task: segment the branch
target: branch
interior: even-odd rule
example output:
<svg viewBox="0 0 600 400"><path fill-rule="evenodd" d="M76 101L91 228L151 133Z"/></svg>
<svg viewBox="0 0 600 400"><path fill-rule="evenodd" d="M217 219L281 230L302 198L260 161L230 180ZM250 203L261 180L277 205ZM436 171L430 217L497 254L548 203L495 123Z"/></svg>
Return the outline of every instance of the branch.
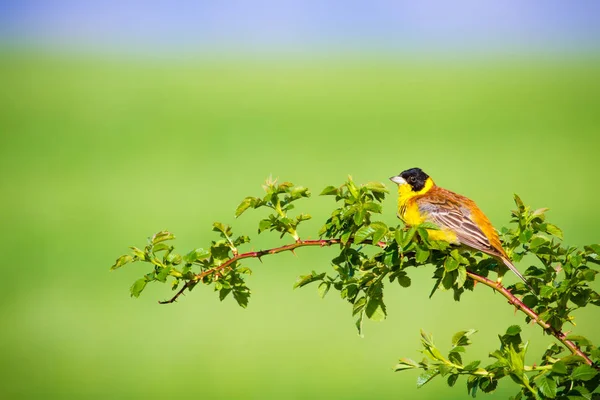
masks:
<svg viewBox="0 0 600 400"><path fill-rule="evenodd" d="M169 304L175 302L185 291L185 290L194 286L205 277L228 268L237 261L246 258L258 258L259 260L264 256L288 251L292 251L297 248L311 246L327 247L332 245L341 243L341 239L320 239L318 240L298 240L294 243L266 250L249 252L236 255L220 265L206 270L200 273L195 275L193 279L188 281L184 285L171 299L163 301L159 301L159 304ZM467 271L467 276L473 280L481 283L499 292L512 304L528 316L539 325L547 332L551 334L573 353L583 358L588 365L593 365L592 360L579 348L577 344L567 339L565 334L562 331L554 329L551 325L541 319L538 314L528 307L518 298L514 295L506 288L499 283L471 272ZM366 240L361 243L368 245L375 245L382 248L386 247L386 242L380 242L373 244L371 240ZM350 239L348 243L353 242Z"/></svg>
<svg viewBox="0 0 600 400"><path fill-rule="evenodd" d="M298 240L294 243L266 250L249 252L236 255L222 264L218 266L208 269L200 273L195 275L193 279L188 281L171 299L163 301L159 301L159 304L169 304L175 302L188 288L193 287L196 283L200 281L205 277L218 272L227 268L237 261L246 258L257 258L260 260L263 256L288 251L293 251L297 248L311 246L327 247L336 244L342 243L340 239L320 239L318 240ZM387 245L383 242L378 242L376 245L383 248ZM361 243L373 245L372 241L366 240ZM350 239L348 243L353 242Z"/></svg>
<svg viewBox="0 0 600 400"><path fill-rule="evenodd" d="M539 315L527 306L518 298L514 295L506 288L499 283L478 275L471 272L467 272L468 277L489 287L501 293L506 299L507 297L509 303L512 304L528 316L545 330L557 339L573 353L583 358L589 366L594 362L573 342L567 339L565 334L562 331L554 329L551 325L539 318Z"/></svg>

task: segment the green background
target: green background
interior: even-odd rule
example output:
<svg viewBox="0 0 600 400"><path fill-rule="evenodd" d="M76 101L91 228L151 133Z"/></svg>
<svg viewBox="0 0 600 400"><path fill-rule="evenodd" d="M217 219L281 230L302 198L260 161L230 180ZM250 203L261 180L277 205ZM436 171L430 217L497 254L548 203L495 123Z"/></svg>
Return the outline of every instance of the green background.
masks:
<svg viewBox="0 0 600 400"><path fill-rule="evenodd" d="M179 62L99 59L6 53L0 58L1 208L3 254L0 347L0 398L466 398L464 379L450 390L440 378L417 391L415 371L392 373L398 357L419 358L419 328L431 332L443 351L449 349L451 333L470 328L479 329L467 359L485 358L498 344L497 336L513 323L524 327L523 338L532 342L527 361L532 364L553 340L523 320L499 295L479 286L458 303L445 291L429 299L431 268L410 271L414 284L406 290L395 284L387 288L388 319L383 323L365 322L365 338L357 337L349 305L332 292L322 301L313 287L291 290L297 276L313 271L328 271L335 249L308 248L245 263L255 271L248 281L253 293L248 310L240 309L231 297L221 303L210 288L200 287L173 305L157 305L171 294L167 286L152 284L137 301L129 298L128 288L148 267L138 263L111 274L109 266L132 245L143 246L147 237L164 228L175 233L180 252L207 246L216 236L210 229L214 220L233 225L235 233L252 236L247 250L282 244L275 233L255 234L262 211L249 211L236 221L233 210L246 195L261 196L261 183L270 175L313 189L313 198L299 201L296 210L314 215L300 230L302 238L313 238L333 207L333 198L316 196L324 186L341 184L350 173L357 182L382 181L392 190L384 205L383 221L394 225L396 196L387 177L419 165L440 185L475 199L497 227L507 224L514 192L534 207L550 207L549 219L562 228L569 244L598 243L600 61L582 57L565 60L549 57L490 60L415 60L340 57L334 60L199 60ZM600 343L597 308L578 313L574 331ZM505 379L491 398L505 398L516 392L517 386Z"/></svg>

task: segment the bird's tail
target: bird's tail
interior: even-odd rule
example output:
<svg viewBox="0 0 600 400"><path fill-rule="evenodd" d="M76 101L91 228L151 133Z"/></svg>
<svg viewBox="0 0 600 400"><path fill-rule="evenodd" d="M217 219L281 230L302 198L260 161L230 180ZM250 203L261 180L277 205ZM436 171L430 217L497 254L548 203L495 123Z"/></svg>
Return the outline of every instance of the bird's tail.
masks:
<svg viewBox="0 0 600 400"><path fill-rule="evenodd" d="M522 280L531 292L535 292L533 288L524 277L517 269L508 258L504 257L500 258L506 266Z"/></svg>

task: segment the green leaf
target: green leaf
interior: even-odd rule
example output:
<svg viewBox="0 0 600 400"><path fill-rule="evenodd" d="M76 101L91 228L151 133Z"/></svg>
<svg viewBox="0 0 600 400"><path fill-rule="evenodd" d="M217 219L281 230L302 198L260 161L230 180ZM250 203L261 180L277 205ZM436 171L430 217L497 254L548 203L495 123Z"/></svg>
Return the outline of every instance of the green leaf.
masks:
<svg viewBox="0 0 600 400"><path fill-rule="evenodd" d="M512 373L520 378L524 376L524 352L517 352L513 346L509 346L507 351L508 355L508 360L511 367L511 373Z"/></svg>
<svg viewBox="0 0 600 400"><path fill-rule="evenodd" d="M525 208L524 204L518 195L514 194L514 199L515 203L517 206L519 211L525 210L523 209Z"/></svg>
<svg viewBox="0 0 600 400"><path fill-rule="evenodd" d="M463 352L463 353L467 350L462 346L456 346L451 349L451 352L453 353L457 352L455 353ZM470 342L469 343L470 345Z"/></svg>
<svg viewBox="0 0 600 400"><path fill-rule="evenodd" d="M537 378L534 381L539 389L543 395L549 398L556 398L557 386L555 380L551 378L544 375L542 375Z"/></svg>
<svg viewBox="0 0 600 400"><path fill-rule="evenodd" d="M423 350L424 354L428 355L430 357L435 360L444 362L444 357L439 350L439 349L432 344L427 346L424 342L424 345L425 349Z"/></svg>
<svg viewBox="0 0 600 400"><path fill-rule="evenodd" d="M110 267L110 270L115 270L119 268L128 263L133 261L133 257L129 255L123 255L118 258L113 266Z"/></svg>
<svg viewBox="0 0 600 400"><path fill-rule="evenodd" d="M566 364L562 361L559 360L552 365L552 371L553 373L562 374L567 374L568 372Z"/></svg>
<svg viewBox="0 0 600 400"><path fill-rule="evenodd" d="M255 205L258 199L257 199L253 197L246 197L238 206L235 212L235 218L239 217L242 213L250 207Z"/></svg>
<svg viewBox="0 0 600 400"><path fill-rule="evenodd" d="M247 287L244 287L240 288L234 288L233 291L233 295L239 306L243 308L247 307L250 295L250 291Z"/></svg>
<svg viewBox="0 0 600 400"><path fill-rule="evenodd" d="M455 282L458 288L462 288L467 278L467 271L465 266L464 265L460 265L458 269L457 268L458 276Z"/></svg>
<svg viewBox="0 0 600 400"><path fill-rule="evenodd" d="M352 180L352 179L350 176L349 179L346 184L346 187L353 198L356 199L360 196L359 195L358 189Z"/></svg>
<svg viewBox="0 0 600 400"><path fill-rule="evenodd" d="M386 316L386 308L383 302L382 298L374 297L370 297L367 302L366 308L365 309L367 317L372 320L377 321L383 321Z"/></svg>
<svg viewBox="0 0 600 400"><path fill-rule="evenodd" d="M370 182L366 184L365 183L365 187L371 191L374 192L384 193L388 193L388 191L386 187L383 183L377 182Z"/></svg>
<svg viewBox="0 0 600 400"><path fill-rule="evenodd" d="M187 263L191 263L207 259L210 257L210 251L206 250L202 248L198 248L196 249L191 251L187 254L184 257L184 261Z"/></svg>
<svg viewBox="0 0 600 400"><path fill-rule="evenodd" d="M318 287L318 293L321 298L324 298L328 291L329 291L331 283L329 282L322 282Z"/></svg>
<svg viewBox="0 0 600 400"><path fill-rule="evenodd" d="M458 268L459 267L459 263L455 258L451 257L446 257L446 259L444 263L444 269L448 272L452 271Z"/></svg>
<svg viewBox="0 0 600 400"><path fill-rule="evenodd" d="M574 394L579 392L580 396L568 396L568 400L597 400L597 396L595 399L593 395L586 387L582 386L577 386L572 389Z"/></svg>
<svg viewBox="0 0 600 400"><path fill-rule="evenodd" d="M363 206L364 209L375 213L381 213L382 211L382 206L379 204L372 202L366 202Z"/></svg>
<svg viewBox="0 0 600 400"><path fill-rule="evenodd" d="M311 196L311 192L306 188L302 186L296 186L290 191L291 200L296 200L296 199L309 197Z"/></svg>
<svg viewBox="0 0 600 400"><path fill-rule="evenodd" d="M455 333L452 338L451 342L453 346L465 346L470 344L471 343L469 337L473 334L477 332L475 329L471 329L467 331L460 331Z"/></svg>
<svg viewBox="0 0 600 400"><path fill-rule="evenodd" d="M404 370L409 369L419 368L419 364L412 360L413 359L406 358L402 358L398 361L400 362L395 366L394 371L396 372Z"/></svg>
<svg viewBox="0 0 600 400"><path fill-rule="evenodd" d="M146 286L147 282L146 278L141 278L137 280L136 280L130 289L131 297L139 297L141 293L144 289Z"/></svg>
<svg viewBox="0 0 600 400"><path fill-rule="evenodd" d="M223 301L232 291L232 289L228 288L224 288L219 290L219 297L220 301Z"/></svg>
<svg viewBox="0 0 600 400"><path fill-rule="evenodd" d="M552 235L561 239L563 239L563 233L561 229L560 230L557 226L548 223L547 225L546 223L546 231L547 233Z"/></svg>
<svg viewBox="0 0 600 400"><path fill-rule="evenodd" d="M396 243L401 247L404 240L404 234L403 230L399 227L395 229L394 236Z"/></svg>
<svg viewBox="0 0 600 400"><path fill-rule="evenodd" d="M370 226L374 231L372 239L373 243L376 244L383 238L388 231L388 228L386 224L382 222L372 222Z"/></svg>
<svg viewBox="0 0 600 400"><path fill-rule="evenodd" d="M153 245L164 241L174 239L175 237L173 234L167 231L162 231L157 233L151 238L151 242Z"/></svg>
<svg viewBox="0 0 600 400"><path fill-rule="evenodd" d="M178 265L182 262L182 258L181 255L173 253L168 254L164 259L164 262L167 263L174 265Z"/></svg>
<svg viewBox="0 0 600 400"><path fill-rule="evenodd" d="M424 346L428 347L432 347L434 346L433 337L422 329L421 328L420 333L422 342Z"/></svg>
<svg viewBox="0 0 600 400"><path fill-rule="evenodd" d="M427 243L428 242L429 234L427 230L419 226L418 225L417 230L418 236L425 242Z"/></svg>
<svg viewBox="0 0 600 400"><path fill-rule="evenodd" d="M363 296L354 302L353 307L353 311L352 315L355 315L363 311L364 308L366 303L366 297Z"/></svg>
<svg viewBox="0 0 600 400"><path fill-rule="evenodd" d="M521 329L519 325L513 325L509 327L506 332L506 335L510 336L514 336L521 333Z"/></svg>
<svg viewBox="0 0 600 400"><path fill-rule="evenodd" d="M503 364L508 364L508 361L503 352L499 350L495 350L489 354L491 356L489 357L496 358L500 362Z"/></svg>
<svg viewBox="0 0 600 400"><path fill-rule="evenodd" d="M268 219L264 219L260 221L259 222L258 234L272 227L273 226L271 221Z"/></svg>
<svg viewBox="0 0 600 400"><path fill-rule="evenodd" d="M583 364L574 369L572 373L571 372L571 377L573 380L588 381L595 377L598 373L598 371L586 364Z"/></svg>
<svg viewBox="0 0 600 400"><path fill-rule="evenodd" d="M370 226L363 226L355 233L354 238L354 243L357 244L361 243L369 237L375 232L375 229L369 225Z"/></svg>
<svg viewBox="0 0 600 400"><path fill-rule="evenodd" d="M450 351L448 355L448 359L453 363L458 365L462 365L463 364L462 357L460 354L460 352Z"/></svg>
<svg viewBox="0 0 600 400"><path fill-rule="evenodd" d="M526 295L528 296L524 296L522 300L525 305L530 308L531 308L535 307L538 303L538 299L537 296L533 295Z"/></svg>
<svg viewBox="0 0 600 400"><path fill-rule="evenodd" d="M171 271L172 267L168 266L166 267L161 269L159 273L157 273L155 278L159 281L164 283L169 275L170 271Z"/></svg>
<svg viewBox="0 0 600 400"><path fill-rule="evenodd" d="M545 298L550 298L554 292L555 290L552 286L548 286L546 285L541 287L540 288L540 297Z"/></svg>
<svg viewBox="0 0 600 400"><path fill-rule="evenodd" d="M570 264L575 268L579 267L581 264L583 260L582 261L582 256L578 254L575 254L570 257Z"/></svg>
<svg viewBox="0 0 600 400"><path fill-rule="evenodd" d="M347 231L343 233L340 238L341 243L345 245L346 244L347 244L349 240L352 233L351 231Z"/></svg>
<svg viewBox="0 0 600 400"><path fill-rule="evenodd" d="M422 373L417 379L417 388L420 388L430 381L436 376L440 373L438 369L432 369Z"/></svg>
<svg viewBox="0 0 600 400"><path fill-rule="evenodd" d="M411 283L411 278L406 275L399 275L397 278L399 285L405 288L410 287Z"/></svg>
<svg viewBox="0 0 600 400"><path fill-rule="evenodd" d="M320 195L338 195L339 193L339 188L332 186L326 186L328 187L324 188Z"/></svg>
<svg viewBox="0 0 600 400"><path fill-rule="evenodd" d="M581 346L589 346L593 344L588 339L583 336L579 335L568 335L567 334L566 339L571 341L576 342Z"/></svg>
<svg viewBox="0 0 600 400"><path fill-rule="evenodd" d="M442 279L442 286L447 290L451 289L453 287L457 274L456 274L451 271L444 271Z"/></svg>
<svg viewBox="0 0 600 400"><path fill-rule="evenodd" d="M235 246L239 246L245 243L249 243L250 242L250 238L248 236L244 235L238 237L233 241L234 245Z"/></svg>
<svg viewBox="0 0 600 400"><path fill-rule="evenodd" d="M519 241L522 243L528 243L531 238L533 234L533 233L530 229L526 229L522 231L519 236Z"/></svg>
<svg viewBox="0 0 600 400"><path fill-rule="evenodd" d="M310 275L300 276L296 282L293 287L294 289L297 288L302 287L310 283L317 281L321 281L325 277L326 273L317 274L314 270Z"/></svg>
<svg viewBox="0 0 600 400"><path fill-rule="evenodd" d="M591 282L595 280L595 276L598 272L598 271L590 269L589 269L582 271L582 275L585 280Z"/></svg>
<svg viewBox="0 0 600 400"><path fill-rule="evenodd" d="M153 253L158 253L162 251L172 251L173 248L165 243L159 243L155 245L153 245L152 250Z"/></svg>
<svg viewBox="0 0 600 400"><path fill-rule="evenodd" d="M353 217L354 223L359 226L364 222L366 215L366 210L362 209L361 209L355 213Z"/></svg>
<svg viewBox="0 0 600 400"><path fill-rule="evenodd" d="M600 255L600 244L592 244L590 245L584 246L584 249L589 253L594 253Z"/></svg>
<svg viewBox="0 0 600 400"><path fill-rule="evenodd" d="M467 382L467 388L468 394L470 394L475 399L478 387L478 377L473 375L472 375L468 377Z"/></svg>
<svg viewBox="0 0 600 400"><path fill-rule="evenodd" d="M448 376L447 380L447 384L451 387L453 387L457 380L459 376L458 374L452 374Z"/></svg>
<svg viewBox="0 0 600 400"><path fill-rule="evenodd" d="M252 274L252 270L250 268L246 267L241 267L236 269L237 273L242 274L246 274L250 275Z"/></svg>
<svg viewBox="0 0 600 400"><path fill-rule="evenodd" d="M482 361L477 360L470 363L463 367L464 370L469 371L475 371L481 362Z"/></svg>
<svg viewBox="0 0 600 400"><path fill-rule="evenodd" d="M231 233L231 228L228 226L220 222L214 222L213 225L213 231L220 232L221 232L224 237L229 236Z"/></svg>
<svg viewBox="0 0 600 400"><path fill-rule="evenodd" d="M356 329L357 327L358 334L361 338L362 336L363 338L362 327L364 316L364 312L360 312L358 315L358 317L355 323Z"/></svg>
<svg viewBox="0 0 600 400"><path fill-rule="evenodd" d="M451 257L461 264L467 265L469 264L469 260L461 255L458 249L455 249L450 252Z"/></svg>
<svg viewBox="0 0 600 400"><path fill-rule="evenodd" d="M430 251L426 247L422 245L417 245L416 250L415 259L417 263L421 264L425 263L428 259L430 254Z"/></svg>
<svg viewBox="0 0 600 400"><path fill-rule="evenodd" d="M521 400L523 395L523 393L524 392L520 391L514 396L510 396L509 399L510 400Z"/></svg>
<svg viewBox="0 0 600 400"><path fill-rule="evenodd" d="M140 260L144 261L148 259L148 258L145 252L136 247L133 247L133 246L129 248L133 251L134 255L134 257Z"/></svg>
<svg viewBox="0 0 600 400"><path fill-rule="evenodd" d="M433 223L429 222L423 222L417 227L430 230L440 230L440 227L437 225Z"/></svg>
<svg viewBox="0 0 600 400"><path fill-rule="evenodd" d="M529 244L529 248L532 249L532 250L544 245L545 244L550 242L547 237L537 234L539 235L534 235L530 243Z"/></svg>
<svg viewBox="0 0 600 400"><path fill-rule="evenodd" d="M402 248L405 249L406 249L409 244L413 239L416 233L416 227L412 226L414 227L410 227L408 231L404 234L404 236L402 244Z"/></svg>

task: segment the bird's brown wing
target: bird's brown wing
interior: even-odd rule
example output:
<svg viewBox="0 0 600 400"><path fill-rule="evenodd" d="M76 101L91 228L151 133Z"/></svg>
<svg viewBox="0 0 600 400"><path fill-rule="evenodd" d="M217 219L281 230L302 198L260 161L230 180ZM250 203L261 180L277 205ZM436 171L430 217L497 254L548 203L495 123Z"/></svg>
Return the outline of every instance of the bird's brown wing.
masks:
<svg viewBox="0 0 600 400"><path fill-rule="evenodd" d="M497 257L523 281L533 293L533 288L511 262L502 248L500 241L490 222L472 200L441 188L436 187L423 196L416 199L419 210L425 220L434 223L442 229L448 229L455 233L459 243L488 254Z"/></svg>
<svg viewBox="0 0 600 400"><path fill-rule="evenodd" d="M488 237L473 219L473 207L478 210L472 201L467 198L446 190L439 188L435 188L438 190L432 190L426 195L416 199L419 210L424 219L437 225L442 229L448 229L455 233L459 243L494 256L504 256L498 250L494 248Z"/></svg>

